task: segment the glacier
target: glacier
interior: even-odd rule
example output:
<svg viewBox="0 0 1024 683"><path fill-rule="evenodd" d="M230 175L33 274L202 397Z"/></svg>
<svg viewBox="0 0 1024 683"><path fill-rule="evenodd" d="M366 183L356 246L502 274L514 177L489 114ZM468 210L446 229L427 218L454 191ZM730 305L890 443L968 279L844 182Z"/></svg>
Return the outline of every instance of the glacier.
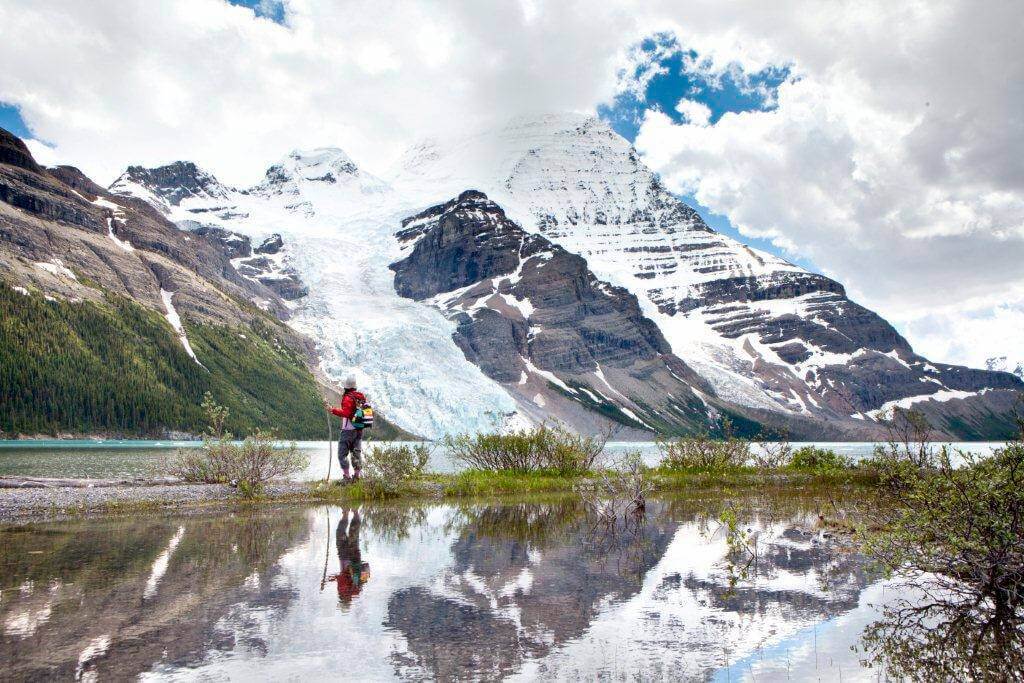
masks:
<svg viewBox="0 0 1024 683"><path fill-rule="evenodd" d="M397 296L388 264L401 257L395 234L403 219L419 208L405 200L384 181L358 169L343 151L331 147L293 152L269 169L264 180L253 188L241 190L220 185L211 174L202 172L206 188L169 201L127 172L110 187L113 192L143 198L181 226L212 225L248 236L255 242L279 233L284 238L284 263L298 272L311 293L288 306L293 310L289 324L316 342L323 371L336 382L353 373L378 410L394 423L419 436L434 438L450 433L485 431L515 419L516 404L506 391L467 360L452 340L453 324L434 308Z"/></svg>

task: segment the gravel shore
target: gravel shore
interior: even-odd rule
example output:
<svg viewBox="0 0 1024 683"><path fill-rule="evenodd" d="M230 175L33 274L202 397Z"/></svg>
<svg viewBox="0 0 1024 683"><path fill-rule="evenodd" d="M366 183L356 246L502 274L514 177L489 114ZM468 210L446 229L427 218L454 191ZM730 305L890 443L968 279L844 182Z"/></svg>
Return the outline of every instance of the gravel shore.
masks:
<svg viewBox="0 0 1024 683"><path fill-rule="evenodd" d="M175 508L198 505L231 504L244 501L234 487L218 484L162 484L158 485L128 485L81 487L56 487L0 488L0 523L14 523L41 520L49 520L93 514L103 514L136 508ZM267 485L264 498L270 499L301 495L308 492L308 484L301 482L282 482Z"/></svg>

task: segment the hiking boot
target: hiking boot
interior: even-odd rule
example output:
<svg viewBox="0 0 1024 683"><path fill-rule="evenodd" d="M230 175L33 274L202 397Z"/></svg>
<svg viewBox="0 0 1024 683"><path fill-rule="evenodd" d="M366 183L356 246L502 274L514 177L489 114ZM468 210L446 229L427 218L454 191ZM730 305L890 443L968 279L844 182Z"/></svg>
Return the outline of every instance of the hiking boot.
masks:
<svg viewBox="0 0 1024 683"><path fill-rule="evenodd" d="M361 479L361 470L357 469L354 472L352 481L357 481Z"/></svg>

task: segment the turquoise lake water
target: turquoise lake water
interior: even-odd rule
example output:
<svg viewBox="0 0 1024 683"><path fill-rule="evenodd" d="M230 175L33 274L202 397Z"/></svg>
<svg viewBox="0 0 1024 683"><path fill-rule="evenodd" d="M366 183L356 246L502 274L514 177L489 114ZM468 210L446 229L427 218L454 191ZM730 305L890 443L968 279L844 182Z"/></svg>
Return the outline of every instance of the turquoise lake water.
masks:
<svg viewBox="0 0 1024 683"><path fill-rule="evenodd" d="M95 440L40 440L36 441L0 441L0 475L89 478L114 478L161 475L165 473L170 458L180 449L197 448L201 443L185 441ZM328 443L324 441L296 442L298 448L309 455L311 465L298 478L306 480L320 479L327 475ZM656 463L660 455L654 442L612 442L605 449L611 457L631 449L640 449L649 465ZM813 445L832 449L856 460L870 455L875 444L864 442L820 442ZM459 470L459 465L451 460L443 448L438 446L432 455L431 469L438 472L452 472ZM973 442L952 444L955 448L986 454L1002 443ZM336 458L331 468L333 479L339 475ZM806 444L794 443L794 448ZM364 447L373 448L372 442Z"/></svg>

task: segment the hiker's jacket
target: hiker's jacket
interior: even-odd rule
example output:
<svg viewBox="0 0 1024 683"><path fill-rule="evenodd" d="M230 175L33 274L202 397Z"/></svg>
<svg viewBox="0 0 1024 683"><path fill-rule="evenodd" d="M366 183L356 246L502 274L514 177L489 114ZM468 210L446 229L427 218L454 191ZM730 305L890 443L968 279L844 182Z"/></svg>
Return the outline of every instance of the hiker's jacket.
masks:
<svg viewBox="0 0 1024 683"><path fill-rule="evenodd" d="M347 393L343 396L340 408L332 407L331 413L342 418L342 430L352 430L354 427L351 422L357 408L361 403L365 402L365 395L357 391L352 391Z"/></svg>

